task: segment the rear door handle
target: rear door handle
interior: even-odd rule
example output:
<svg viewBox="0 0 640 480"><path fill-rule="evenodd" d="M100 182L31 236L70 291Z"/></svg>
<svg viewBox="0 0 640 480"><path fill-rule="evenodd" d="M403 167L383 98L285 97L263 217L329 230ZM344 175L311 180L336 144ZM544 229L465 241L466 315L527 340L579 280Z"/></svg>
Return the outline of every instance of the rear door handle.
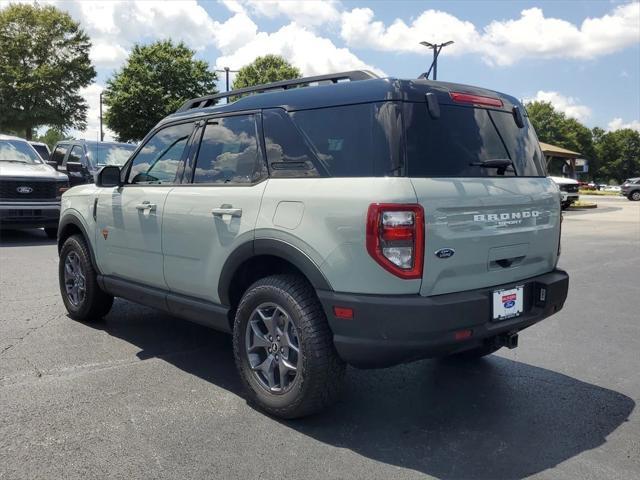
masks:
<svg viewBox="0 0 640 480"><path fill-rule="evenodd" d="M223 205L219 208L215 208L211 210L212 216L218 216L229 215L233 217L242 217L242 208L234 208L230 205Z"/></svg>
<svg viewBox="0 0 640 480"><path fill-rule="evenodd" d="M157 207L156 204L153 204L148 201L145 201L140 204L136 205L136 210L145 212L143 211L155 212Z"/></svg>

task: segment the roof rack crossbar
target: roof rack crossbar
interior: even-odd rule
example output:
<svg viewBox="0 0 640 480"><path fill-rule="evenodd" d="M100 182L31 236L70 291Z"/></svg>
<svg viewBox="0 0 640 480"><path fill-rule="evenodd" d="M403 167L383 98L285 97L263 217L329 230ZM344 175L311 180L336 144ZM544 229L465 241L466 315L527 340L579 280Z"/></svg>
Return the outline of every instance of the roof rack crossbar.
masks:
<svg viewBox="0 0 640 480"><path fill-rule="evenodd" d="M320 82L328 82L337 83L341 81L355 81L379 78L375 73L365 70L356 70L344 72L292 79L233 90L227 92L214 94L188 100L176 112L182 112L194 109L208 107L214 105L219 99L246 94L252 94L261 93L274 90L286 90L290 88Z"/></svg>

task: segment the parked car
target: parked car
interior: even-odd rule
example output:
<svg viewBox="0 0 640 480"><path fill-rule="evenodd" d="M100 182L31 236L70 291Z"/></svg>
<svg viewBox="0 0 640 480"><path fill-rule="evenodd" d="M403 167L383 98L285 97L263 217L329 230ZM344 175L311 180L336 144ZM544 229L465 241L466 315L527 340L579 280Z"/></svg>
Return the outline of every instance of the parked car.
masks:
<svg viewBox="0 0 640 480"><path fill-rule="evenodd" d="M21 228L37 228L44 227L46 234L49 238L55 238L60 214L60 201L62 193L69 187L67 176L55 170L43 162L41 158L33 147L25 140L17 137L0 134L0 229Z"/></svg>
<svg viewBox="0 0 640 480"><path fill-rule="evenodd" d="M568 208L579 199L579 182L575 180L568 178L562 177L550 176L549 178L553 180L558 187L560 191L561 197L561 204L563 210Z"/></svg>
<svg viewBox="0 0 640 480"><path fill-rule="evenodd" d="M625 196L630 200L635 201L640 201L640 177L635 178L631 178L624 181L620 188L621 194Z"/></svg>
<svg viewBox="0 0 640 480"><path fill-rule="evenodd" d="M568 291L568 273L556 268L560 252L560 193L552 180L546 177L544 157L523 105L513 96L475 87L424 80L381 79L368 72L359 71L280 82L194 99L160 122L148 135L123 167L106 166L98 173L96 184L76 187L65 193L59 238L59 277L62 299L72 319L91 321L108 314L114 297L123 297L232 334L237 367L252 402L274 415L289 418L316 413L336 399L348 364L364 368L383 367L423 358L455 355L469 359L491 354L503 346L516 347L518 332L561 310ZM231 97L234 101L224 105L218 100Z"/></svg>
<svg viewBox="0 0 640 480"><path fill-rule="evenodd" d="M81 140L66 140L57 143L50 158L50 164L60 170L65 171L68 175L72 186L94 182L95 175L103 166L108 165L123 166L137 145L124 143Z"/></svg>
<svg viewBox="0 0 640 480"><path fill-rule="evenodd" d="M48 162L50 155L50 151L48 145L45 143L33 141L29 141L29 143L36 151L40 157L44 162Z"/></svg>

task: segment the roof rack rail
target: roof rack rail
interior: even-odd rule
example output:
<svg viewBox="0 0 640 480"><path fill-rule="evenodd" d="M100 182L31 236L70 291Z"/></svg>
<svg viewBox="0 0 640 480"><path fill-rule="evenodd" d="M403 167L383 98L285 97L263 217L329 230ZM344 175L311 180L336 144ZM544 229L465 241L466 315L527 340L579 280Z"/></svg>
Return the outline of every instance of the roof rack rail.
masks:
<svg viewBox="0 0 640 480"><path fill-rule="evenodd" d="M345 72L300 78L276 82L238 89L222 93L214 94L192 99L185 102L176 112L183 112L193 109L209 107L215 104L218 99L226 98L239 95L261 93L273 90L286 90L290 88L313 83L329 81L333 83L337 83L341 81L355 81L379 78L375 73L367 70L354 70Z"/></svg>

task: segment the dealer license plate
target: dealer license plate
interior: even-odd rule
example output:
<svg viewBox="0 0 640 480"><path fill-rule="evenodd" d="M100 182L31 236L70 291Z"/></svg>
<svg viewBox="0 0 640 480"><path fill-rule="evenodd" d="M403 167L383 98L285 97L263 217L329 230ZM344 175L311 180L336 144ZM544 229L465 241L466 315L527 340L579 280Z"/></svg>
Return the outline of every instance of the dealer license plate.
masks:
<svg viewBox="0 0 640 480"><path fill-rule="evenodd" d="M518 316L523 312L523 304L524 290L523 286L517 286L517 287L510 289L497 290L493 292L493 319L499 321Z"/></svg>

